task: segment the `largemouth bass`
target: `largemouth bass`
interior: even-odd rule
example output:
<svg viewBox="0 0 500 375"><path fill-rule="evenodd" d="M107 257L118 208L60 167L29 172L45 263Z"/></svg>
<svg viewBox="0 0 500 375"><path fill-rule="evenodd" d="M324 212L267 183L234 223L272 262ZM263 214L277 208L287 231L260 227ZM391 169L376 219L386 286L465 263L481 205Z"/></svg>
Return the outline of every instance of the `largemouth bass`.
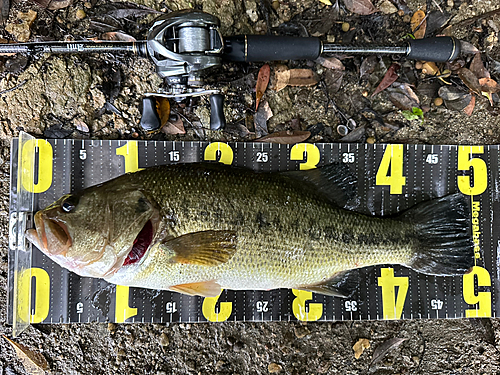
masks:
<svg viewBox="0 0 500 375"><path fill-rule="evenodd" d="M35 215L35 228L28 231L27 236L41 251L60 265L82 276L102 278L111 283L128 286L170 290L193 295L218 296L222 288L235 290L250 289L269 290L279 288L295 288L336 296L348 296L357 285L349 282L349 270L379 264L401 264L423 273L437 275L461 275L473 266L473 243L468 230L468 212L464 197L456 194L422 203L398 216L387 218L368 216L342 208L333 201L346 200L353 185L342 168L335 164L308 171L277 173L264 173L217 164L182 164L149 168L132 174L128 174L78 193L65 195Z"/></svg>

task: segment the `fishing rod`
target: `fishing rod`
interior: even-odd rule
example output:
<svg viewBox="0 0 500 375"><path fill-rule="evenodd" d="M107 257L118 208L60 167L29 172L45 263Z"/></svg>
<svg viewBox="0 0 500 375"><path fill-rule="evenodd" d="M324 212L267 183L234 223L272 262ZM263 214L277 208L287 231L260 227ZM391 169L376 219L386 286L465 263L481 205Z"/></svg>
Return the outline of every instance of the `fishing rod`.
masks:
<svg viewBox="0 0 500 375"><path fill-rule="evenodd" d="M220 20L215 16L197 10L182 10L160 16L151 27L146 40L133 42L107 41L37 42L12 44L0 44L0 54L24 53L29 55L40 53L119 53L128 52L151 59L156 67L156 72L164 81L163 87L155 93L144 93L141 126L145 131L152 131L160 128L160 118L156 108L156 97L165 97L180 102L189 97L208 95L211 109L210 126L213 130L221 129L226 125L223 110L223 96L219 90L205 89L203 77L212 71L220 67L223 61L244 62L252 62L307 59L314 60L323 54L378 55L398 55L417 60L440 62L451 61L458 57L460 50L460 42L453 37L439 37L411 40L404 46L355 47L326 43L315 37L302 37L255 35L243 35L223 37L220 31Z"/></svg>

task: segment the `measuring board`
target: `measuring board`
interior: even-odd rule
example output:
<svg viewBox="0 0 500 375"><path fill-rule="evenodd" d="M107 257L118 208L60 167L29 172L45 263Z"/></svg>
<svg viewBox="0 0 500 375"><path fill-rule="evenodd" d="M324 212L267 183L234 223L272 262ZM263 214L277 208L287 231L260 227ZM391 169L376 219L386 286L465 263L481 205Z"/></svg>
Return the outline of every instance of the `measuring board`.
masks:
<svg viewBox="0 0 500 375"><path fill-rule="evenodd" d="M29 323L110 322L284 321L313 321L479 317L495 316L499 308L496 284L500 278L497 252L500 247L499 222L500 205L499 146L453 146L362 144L309 144L283 145L263 143L248 143L72 140L34 140L25 135L22 142L17 139L12 142L11 204L11 243L9 255L9 319L19 331ZM471 203L470 234L474 238L476 266L467 275L451 277L428 276L399 265L380 265L360 269L358 291L346 300L300 290L247 291L224 290L217 298L192 297L172 292L115 286L99 279L83 278L58 266L34 247L29 266L22 266L30 248L21 237L23 233L20 228L29 228L31 213L48 205L64 194L97 184L129 172L155 165L196 162L211 161L263 171L305 170L336 162L346 164L357 178L357 211L370 215L391 215L429 199L457 192L463 193Z"/></svg>

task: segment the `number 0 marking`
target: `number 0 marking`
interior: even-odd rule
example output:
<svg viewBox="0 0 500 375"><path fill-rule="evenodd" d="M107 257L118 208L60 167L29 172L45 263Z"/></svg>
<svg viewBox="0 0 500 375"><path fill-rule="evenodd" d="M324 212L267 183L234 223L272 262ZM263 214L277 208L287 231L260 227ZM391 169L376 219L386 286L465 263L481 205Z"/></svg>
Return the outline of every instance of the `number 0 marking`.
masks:
<svg viewBox="0 0 500 375"><path fill-rule="evenodd" d="M303 321L315 321L319 320L322 316L323 312L323 303L309 303L308 307L306 306L306 302L312 300L312 292L300 290L292 289L293 294L297 297L292 301L292 311L294 315L298 320Z"/></svg>
<svg viewBox="0 0 500 375"><path fill-rule="evenodd" d="M233 157L234 157L232 148L228 144L220 142L213 142L208 145L205 149L204 154L204 160L209 161L216 161L219 153L219 162L229 165L231 165L233 161Z"/></svg>
<svg viewBox="0 0 500 375"><path fill-rule="evenodd" d="M50 278L48 273L44 269L38 268L30 268L23 271L20 277L18 293L26 298L22 299L17 307L18 316L24 320L29 317L31 323L40 323L46 319L49 313L50 303ZM31 311L29 311L33 293L35 296L35 302L34 306L31 306ZM32 288L32 279L35 278L35 289Z"/></svg>
<svg viewBox="0 0 500 375"><path fill-rule="evenodd" d="M138 311L137 308L133 308L129 306L129 287L127 286L117 285L116 287L115 318L115 323L123 323L131 317L136 316Z"/></svg>
<svg viewBox="0 0 500 375"><path fill-rule="evenodd" d="M202 312L204 316L208 321L215 322L222 322L227 320L230 316L232 312L232 302L220 302L220 310L218 314L215 309L217 303L220 296L215 297L205 297L202 306Z"/></svg>
<svg viewBox="0 0 500 375"><path fill-rule="evenodd" d="M376 176L376 185L390 185L390 194L402 194L402 187L406 185L406 177L403 176L403 145L388 145L386 148L378 170ZM388 174L390 169L390 175Z"/></svg>
<svg viewBox="0 0 500 375"><path fill-rule="evenodd" d="M50 188L52 182L53 168L53 149L51 144L44 140L29 140L22 145L22 159L20 165L20 171L22 175L22 184L25 190L34 193L40 193L44 192ZM35 184L35 155L37 150L38 152L38 170L37 181Z"/></svg>
<svg viewBox="0 0 500 375"><path fill-rule="evenodd" d="M475 293L475 279L477 276L477 281L478 287L486 287L491 286L491 279L488 271L482 267L474 266L471 272L463 275L463 296L466 303L470 305L477 305L477 309L466 309L465 313L467 318L476 317L491 317L492 312L491 301L491 292L481 292Z"/></svg>

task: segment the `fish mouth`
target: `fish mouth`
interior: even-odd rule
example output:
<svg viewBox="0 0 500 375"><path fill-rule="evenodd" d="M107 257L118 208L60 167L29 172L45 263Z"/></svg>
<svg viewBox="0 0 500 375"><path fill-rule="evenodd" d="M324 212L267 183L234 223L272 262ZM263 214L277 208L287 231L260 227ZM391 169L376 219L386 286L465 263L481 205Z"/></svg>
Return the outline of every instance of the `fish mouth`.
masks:
<svg viewBox="0 0 500 375"><path fill-rule="evenodd" d="M152 242L154 233L153 225L151 220L148 220L144 226L135 239L133 243L132 247L124 261L123 266L134 264L138 262L142 259Z"/></svg>
<svg viewBox="0 0 500 375"><path fill-rule="evenodd" d="M49 218L39 211L35 216L36 237L39 237L35 244L38 247L48 255L65 255L72 244L71 237L65 223L56 219ZM35 235L32 231L30 237L34 237Z"/></svg>

